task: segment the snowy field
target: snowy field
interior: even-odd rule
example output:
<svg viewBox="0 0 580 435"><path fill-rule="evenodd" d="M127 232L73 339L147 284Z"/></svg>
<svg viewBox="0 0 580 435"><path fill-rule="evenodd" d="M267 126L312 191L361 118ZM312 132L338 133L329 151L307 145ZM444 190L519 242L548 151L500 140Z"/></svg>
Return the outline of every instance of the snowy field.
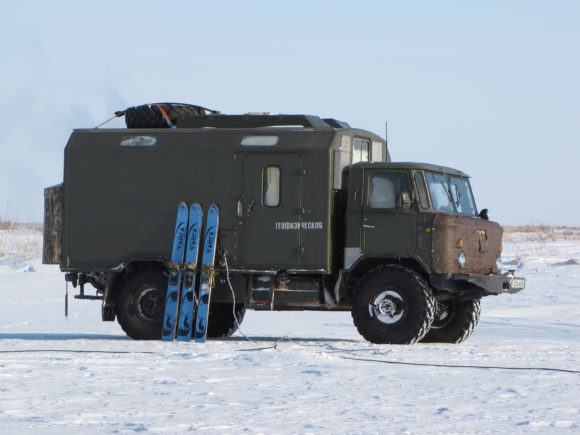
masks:
<svg viewBox="0 0 580 435"><path fill-rule="evenodd" d="M71 300L68 320L64 315L65 282L57 267L42 266L40 259L41 233L28 230L0 231L0 406L0 433L87 433L134 432L173 433L191 431L210 433L461 433L580 432L580 231L539 229L529 233L509 233L504 238L504 264L527 279L527 288L519 294L484 298L480 323L469 340L459 345L378 346L364 342L352 324L350 313L288 313L248 312L241 329L252 339L251 343L240 335L200 345L193 343L136 342L126 337L117 324L100 321L100 302Z"/></svg>

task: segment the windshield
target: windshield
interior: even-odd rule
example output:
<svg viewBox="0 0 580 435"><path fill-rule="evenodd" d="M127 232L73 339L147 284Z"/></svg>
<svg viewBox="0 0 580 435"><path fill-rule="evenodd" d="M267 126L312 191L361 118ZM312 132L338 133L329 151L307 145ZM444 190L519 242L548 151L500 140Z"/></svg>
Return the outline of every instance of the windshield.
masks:
<svg viewBox="0 0 580 435"><path fill-rule="evenodd" d="M477 213L474 200L471 191L468 179L452 176L448 176L441 174L427 172L426 177L433 204L433 208L437 210L452 212L456 212L460 214L475 216Z"/></svg>

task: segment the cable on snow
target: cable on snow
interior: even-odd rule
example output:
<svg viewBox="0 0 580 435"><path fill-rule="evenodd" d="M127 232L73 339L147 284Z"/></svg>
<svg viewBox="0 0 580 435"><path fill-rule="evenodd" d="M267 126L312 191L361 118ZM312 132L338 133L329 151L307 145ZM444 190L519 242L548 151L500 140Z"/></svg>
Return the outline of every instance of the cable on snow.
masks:
<svg viewBox="0 0 580 435"><path fill-rule="evenodd" d="M237 318L235 307L236 307L236 301L235 292L231 283L228 264L227 259L227 251L223 250L223 256L224 264L226 272L226 277L228 284L230 290L232 295L232 312L237 329L244 338L250 342L255 343L255 341L248 337L243 331L241 327ZM250 349L245 349L237 350L241 352L248 351L259 351L263 350L276 349L279 342L285 338L281 338L283 339L278 340L271 346L264 347L260 348Z"/></svg>
<svg viewBox="0 0 580 435"><path fill-rule="evenodd" d="M15 353L89 353L112 354L154 354L157 352L147 351L134 351L94 350L81 350L59 349L22 349L20 350L0 350L0 354Z"/></svg>
<svg viewBox="0 0 580 435"><path fill-rule="evenodd" d="M345 356L341 356L342 359L358 361L371 362L398 365L419 366L428 367L451 368L480 369L507 370L530 371L540 371L559 372L575 374L580 374L580 371L575 370L539 367L515 367L493 366L464 365L448 364L422 363L417 363L398 361L394 361L374 359L357 358Z"/></svg>

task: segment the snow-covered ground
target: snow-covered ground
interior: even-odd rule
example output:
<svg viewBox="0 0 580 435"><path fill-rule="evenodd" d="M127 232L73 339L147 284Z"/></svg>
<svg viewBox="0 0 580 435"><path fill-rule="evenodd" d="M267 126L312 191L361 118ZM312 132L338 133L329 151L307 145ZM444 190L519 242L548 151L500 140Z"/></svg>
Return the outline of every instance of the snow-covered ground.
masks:
<svg viewBox="0 0 580 435"><path fill-rule="evenodd" d="M137 342L127 338L117 324L100 322L100 303L71 299L68 320L64 316L64 278L57 268L40 264L41 235L35 231L0 232L0 433L179 432L192 430L207 433L375 433L580 432L580 232L570 231L506 234L504 264L527 278L527 289L519 294L484 298L480 323L469 340L459 345L378 346L364 342L353 326L349 313L290 313L248 312L241 329L252 339L251 343L240 335L199 345L194 343ZM503 367L507 369L469 368L473 366Z"/></svg>

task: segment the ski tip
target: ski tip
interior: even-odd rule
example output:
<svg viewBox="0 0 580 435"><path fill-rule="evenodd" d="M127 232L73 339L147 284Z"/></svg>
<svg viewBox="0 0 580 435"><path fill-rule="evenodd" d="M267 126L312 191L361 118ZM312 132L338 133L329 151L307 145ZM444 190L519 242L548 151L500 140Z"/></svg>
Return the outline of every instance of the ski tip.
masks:
<svg viewBox="0 0 580 435"><path fill-rule="evenodd" d="M184 201L181 201L178 205L178 210L185 209L187 210L188 206L187 205Z"/></svg>
<svg viewBox="0 0 580 435"><path fill-rule="evenodd" d="M191 211L197 210L201 211L202 209L201 205L199 203L195 203L191 205L190 208Z"/></svg>
<svg viewBox="0 0 580 435"><path fill-rule="evenodd" d="M219 213L219 209L217 205L213 203L211 203L208 212L212 212Z"/></svg>

